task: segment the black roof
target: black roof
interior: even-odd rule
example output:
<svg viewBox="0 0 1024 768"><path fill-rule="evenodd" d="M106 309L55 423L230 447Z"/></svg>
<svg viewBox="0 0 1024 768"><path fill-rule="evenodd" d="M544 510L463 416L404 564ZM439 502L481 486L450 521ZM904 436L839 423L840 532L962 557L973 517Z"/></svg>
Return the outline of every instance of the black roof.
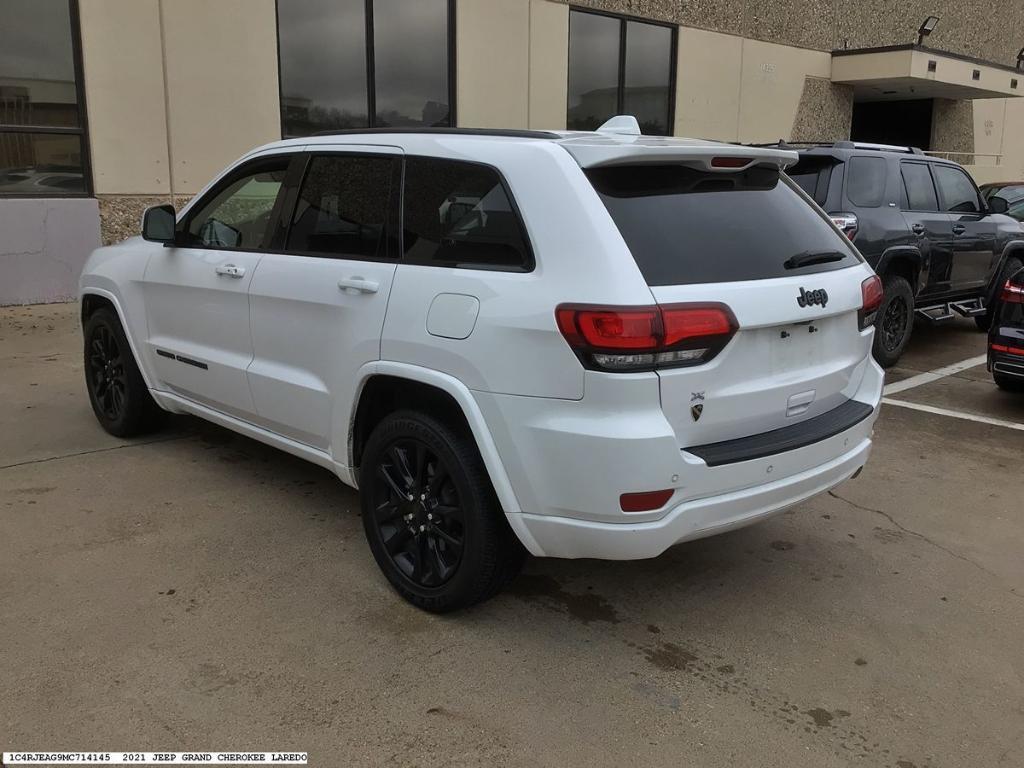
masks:
<svg viewBox="0 0 1024 768"><path fill-rule="evenodd" d="M503 129L475 128L423 127L412 127L402 128L393 127L387 128L345 129L316 132L313 136L380 134L436 134L482 136L528 139L542 139L547 140L564 138L559 134L550 131Z"/></svg>

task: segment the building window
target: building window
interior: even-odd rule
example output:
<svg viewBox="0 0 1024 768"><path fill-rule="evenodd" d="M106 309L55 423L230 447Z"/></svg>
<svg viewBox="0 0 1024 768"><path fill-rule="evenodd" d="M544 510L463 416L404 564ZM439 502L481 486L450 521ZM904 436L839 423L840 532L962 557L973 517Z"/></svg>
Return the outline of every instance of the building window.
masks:
<svg viewBox="0 0 1024 768"><path fill-rule="evenodd" d="M318 131L357 128L454 125L453 96L454 0L343 0L277 0L282 129L284 137L306 136Z"/></svg>
<svg viewBox="0 0 1024 768"><path fill-rule="evenodd" d="M85 195L90 193L85 132L85 111L82 96L77 6L74 0L1 0L0 15L5 20L0 26L0 196L24 197L37 196L47 197Z"/></svg>
<svg viewBox="0 0 1024 768"><path fill-rule="evenodd" d="M594 130L609 118L619 114L635 115L644 134L667 135L672 134L674 105L675 57L677 31L675 26L644 22L608 14L573 9L570 13L569 42L569 70L567 128L577 130Z"/></svg>

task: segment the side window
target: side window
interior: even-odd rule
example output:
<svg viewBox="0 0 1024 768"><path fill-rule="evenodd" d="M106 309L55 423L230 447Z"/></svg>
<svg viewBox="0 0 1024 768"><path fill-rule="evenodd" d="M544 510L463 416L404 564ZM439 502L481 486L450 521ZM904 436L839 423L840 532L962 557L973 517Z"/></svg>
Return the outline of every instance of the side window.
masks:
<svg viewBox="0 0 1024 768"><path fill-rule="evenodd" d="M314 156L310 161L300 189L287 240L286 250L301 253L322 254L353 258L383 258L397 256L397 248L389 246L397 214L392 203L400 161L394 157L348 155Z"/></svg>
<svg viewBox="0 0 1024 768"><path fill-rule="evenodd" d="M904 209L915 211L938 211L938 203L932 178L927 165L922 163L911 163L903 162L901 167L905 196L902 201Z"/></svg>
<svg viewBox="0 0 1024 768"><path fill-rule="evenodd" d="M937 165L933 168L945 211L951 212L972 213L980 212L981 208L977 191L967 174L955 167L941 165Z"/></svg>
<svg viewBox="0 0 1024 768"><path fill-rule="evenodd" d="M885 195L888 166L886 160L881 157L870 157L863 156L850 158L847 186L847 195L850 201L859 207L876 207L882 204Z"/></svg>
<svg viewBox="0 0 1024 768"><path fill-rule="evenodd" d="M277 156L264 160L259 160L241 170L223 185L216 189L191 212L186 221L181 244L188 246L257 250L267 247L268 230L273 210L279 195L289 162L290 156Z"/></svg>
<svg viewBox="0 0 1024 768"><path fill-rule="evenodd" d="M404 238L405 258L413 262L449 266L515 270L529 269L532 265L522 226L499 175L494 169L478 164L434 158L410 157L406 159L404 197Z"/></svg>

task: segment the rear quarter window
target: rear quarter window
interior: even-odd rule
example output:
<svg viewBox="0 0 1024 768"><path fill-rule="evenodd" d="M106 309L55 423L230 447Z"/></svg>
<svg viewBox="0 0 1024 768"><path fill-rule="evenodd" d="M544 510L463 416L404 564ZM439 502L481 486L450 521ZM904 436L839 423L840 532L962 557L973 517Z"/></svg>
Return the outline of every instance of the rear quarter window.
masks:
<svg viewBox="0 0 1024 768"><path fill-rule="evenodd" d="M885 196L888 168L886 160L880 157L862 157L854 156L848 162L847 187L847 196L854 205L861 207L877 207L882 204Z"/></svg>
<svg viewBox="0 0 1024 768"><path fill-rule="evenodd" d="M797 186L772 168L757 167L734 173L710 173L679 165L631 165L586 169L586 173L617 226L649 286L741 281L793 276L844 268L859 263L860 258L843 235L799 192ZM795 268L786 264L792 257L806 254L822 255L822 262Z"/></svg>

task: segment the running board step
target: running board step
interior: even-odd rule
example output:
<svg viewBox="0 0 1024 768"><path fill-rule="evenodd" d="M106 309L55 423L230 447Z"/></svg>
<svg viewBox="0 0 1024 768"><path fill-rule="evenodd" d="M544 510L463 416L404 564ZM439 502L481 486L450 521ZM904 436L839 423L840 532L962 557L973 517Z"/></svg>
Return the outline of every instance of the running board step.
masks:
<svg viewBox="0 0 1024 768"><path fill-rule="evenodd" d="M915 315L929 322L934 323L944 322L953 319L957 316L972 317L983 315L988 311L983 298L961 301L949 302L923 307L915 308Z"/></svg>

